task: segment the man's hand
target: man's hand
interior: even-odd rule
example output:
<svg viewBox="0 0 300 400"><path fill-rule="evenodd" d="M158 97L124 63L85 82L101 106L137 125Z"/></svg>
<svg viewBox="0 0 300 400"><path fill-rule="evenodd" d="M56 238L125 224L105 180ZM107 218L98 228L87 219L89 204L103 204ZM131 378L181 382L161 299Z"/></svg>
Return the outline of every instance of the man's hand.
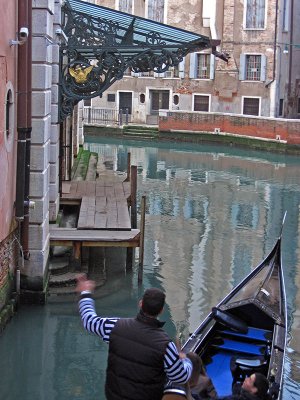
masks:
<svg viewBox="0 0 300 400"><path fill-rule="evenodd" d="M86 274L80 274L76 276L77 282L76 288L75 290L76 292L81 293L82 291L86 291L93 292L95 288L96 285L94 281L90 280L88 280Z"/></svg>

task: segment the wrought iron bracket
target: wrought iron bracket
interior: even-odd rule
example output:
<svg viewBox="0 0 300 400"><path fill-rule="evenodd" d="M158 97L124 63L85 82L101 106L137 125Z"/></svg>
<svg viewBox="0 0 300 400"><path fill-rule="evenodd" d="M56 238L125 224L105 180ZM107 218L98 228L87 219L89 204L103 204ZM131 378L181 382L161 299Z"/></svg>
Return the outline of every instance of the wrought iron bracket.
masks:
<svg viewBox="0 0 300 400"><path fill-rule="evenodd" d="M66 0L62 8L63 14L62 29L67 39L60 45L60 119L63 120L67 116L71 114L74 107L80 100L101 96L114 82L123 78L125 71L140 72L153 71L159 73L165 72L171 67L179 64L188 53L212 47L210 39L206 37L128 14L77 0Z"/></svg>

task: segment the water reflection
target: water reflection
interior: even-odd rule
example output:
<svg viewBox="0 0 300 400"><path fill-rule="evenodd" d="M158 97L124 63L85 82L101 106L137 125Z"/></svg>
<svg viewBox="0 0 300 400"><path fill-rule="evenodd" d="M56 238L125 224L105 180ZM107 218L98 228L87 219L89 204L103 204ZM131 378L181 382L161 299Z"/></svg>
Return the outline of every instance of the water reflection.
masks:
<svg viewBox="0 0 300 400"><path fill-rule="evenodd" d="M95 138L89 138L85 146L99 154L99 159L115 170L125 171L127 167L127 152L131 153L132 164L138 165L138 205L142 195L146 194L147 202L144 279L142 288L137 286L137 270L125 274L121 266L109 271L107 284L97 292L97 309L104 315L130 316L136 314L138 301L145 287L154 286L161 287L167 293L167 306L162 319L167 320L166 329L172 337L182 331L184 338L192 332L215 304L256 265L260 262L271 249L279 232L284 210L288 211L282 244L285 277L288 299L289 345L286 359L285 374L284 400L299 398L300 365L300 314L299 239L300 160L295 157L221 147L180 144L169 148L170 144L139 143L102 140L95 144ZM107 356L107 345L83 330L77 313L75 297L70 296L50 303L45 307L23 307L0 337L0 361L1 379L0 398L11 400L57 400L104 400L103 388Z"/></svg>

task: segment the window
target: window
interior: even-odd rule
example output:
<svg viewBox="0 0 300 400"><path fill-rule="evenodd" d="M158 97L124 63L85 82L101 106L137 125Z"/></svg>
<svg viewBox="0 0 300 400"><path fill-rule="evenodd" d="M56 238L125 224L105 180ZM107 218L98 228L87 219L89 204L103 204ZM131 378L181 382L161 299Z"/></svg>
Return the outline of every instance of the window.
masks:
<svg viewBox="0 0 300 400"><path fill-rule="evenodd" d="M84 99L84 106L87 107L91 107L91 99Z"/></svg>
<svg viewBox="0 0 300 400"><path fill-rule="evenodd" d="M197 78L202 79L209 79L210 75L210 55L208 54L197 54L197 67L196 65L197 71Z"/></svg>
<svg viewBox="0 0 300 400"><path fill-rule="evenodd" d="M265 27L266 5L266 0L245 0L245 28L248 29L264 29Z"/></svg>
<svg viewBox="0 0 300 400"><path fill-rule="evenodd" d="M283 116L283 111L284 99L280 99L279 104L279 111L278 115L281 116ZM299 104L298 107L299 109Z"/></svg>
<svg viewBox="0 0 300 400"><path fill-rule="evenodd" d="M165 78L178 78L179 76L179 69L178 64L177 66L171 67L165 72Z"/></svg>
<svg viewBox="0 0 300 400"><path fill-rule="evenodd" d="M115 94L114 93L112 94L107 94L107 101L110 102L115 102Z"/></svg>
<svg viewBox="0 0 300 400"><path fill-rule="evenodd" d="M140 103L143 104L145 103L145 94L143 93L141 93L139 97L140 99Z"/></svg>
<svg viewBox="0 0 300 400"><path fill-rule="evenodd" d="M300 114L300 98L298 98L298 102L297 113Z"/></svg>
<svg viewBox="0 0 300 400"><path fill-rule="evenodd" d="M198 53L192 53L190 56L190 78L199 79L214 79L214 64L215 58L214 56L210 54Z"/></svg>
<svg viewBox="0 0 300 400"><path fill-rule="evenodd" d="M164 22L164 0L148 0L148 19L149 19L162 23Z"/></svg>
<svg viewBox="0 0 300 400"><path fill-rule="evenodd" d="M173 96L173 101L174 105L178 105L179 103L179 97L177 94Z"/></svg>
<svg viewBox="0 0 300 400"><path fill-rule="evenodd" d="M255 55L246 55L246 80L256 80L254 81L260 80L261 70L261 56Z"/></svg>
<svg viewBox="0 0 300 400"><path fill-rule="evenodd" d="M194 95L194 99L193 97L194 102L193 111L200 111L209 112L209 101L210 99L208 95Z"/></svg>
<svg viewBox="0 0 300 400"><path fill-rule="evenodd" d="M132 0L119 0L119 11L127 13L132 14Z"/></svg>
<svg viewBox="0 0 300 400"><path fill-rule="evenodd" d="M239 78L240 80L257 81L266 81L266 55L257 55L241 54L240 59L240 73Z"/></svg>
<svg viewBox="0 0 300 400"><path fill-rule="evenodd" d="M243 100L243 109L242 114L246 115L250 115L259 116L260 114L260 98L250 97L244 97Z"/></svg>
<svg viewBox="0 0 300 400"><path fill-rule="evenodd" d="M289 11L288 9L289 5L289 1L291 0L284 0L283 7L283 31L285 31L285 32L289 30Z"/></svg>
<svg viewBox="0 0 300 400"><path fill-rule="evenodd" d="M14 140L14 119L15 115L14 104L14 96L13 87L12 85L9 81L7 84L7 88L5 102L4 126L5 131L4 134L4 139L7 151L11 151L13 146Z"/></svg>

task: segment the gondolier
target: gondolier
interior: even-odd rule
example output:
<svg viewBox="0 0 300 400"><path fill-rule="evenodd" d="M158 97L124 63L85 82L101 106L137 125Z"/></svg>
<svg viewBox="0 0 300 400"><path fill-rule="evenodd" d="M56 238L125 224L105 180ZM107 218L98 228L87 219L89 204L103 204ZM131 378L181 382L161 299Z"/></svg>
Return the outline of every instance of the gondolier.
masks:
<svg viewBox="0 0 300 400"><path fill-rule="evenodd" d="M140 303L140 311L136 318L106 318L100 317L96 314L92 293L95 286L94 282L86 279L85 275L79 275L76 290L80 293L79 310L84 328L89 331L101 337L104 341L109 343L109 351L105 390L107 400L161 400L163 389L166 378L174 382L183 383L187 382L192 372L192 363L183 353L179 353L175 344L162 329L163 323L156 318L163 310L165 299L164 293L160 289L152 288L146 290Z"/></svg>

